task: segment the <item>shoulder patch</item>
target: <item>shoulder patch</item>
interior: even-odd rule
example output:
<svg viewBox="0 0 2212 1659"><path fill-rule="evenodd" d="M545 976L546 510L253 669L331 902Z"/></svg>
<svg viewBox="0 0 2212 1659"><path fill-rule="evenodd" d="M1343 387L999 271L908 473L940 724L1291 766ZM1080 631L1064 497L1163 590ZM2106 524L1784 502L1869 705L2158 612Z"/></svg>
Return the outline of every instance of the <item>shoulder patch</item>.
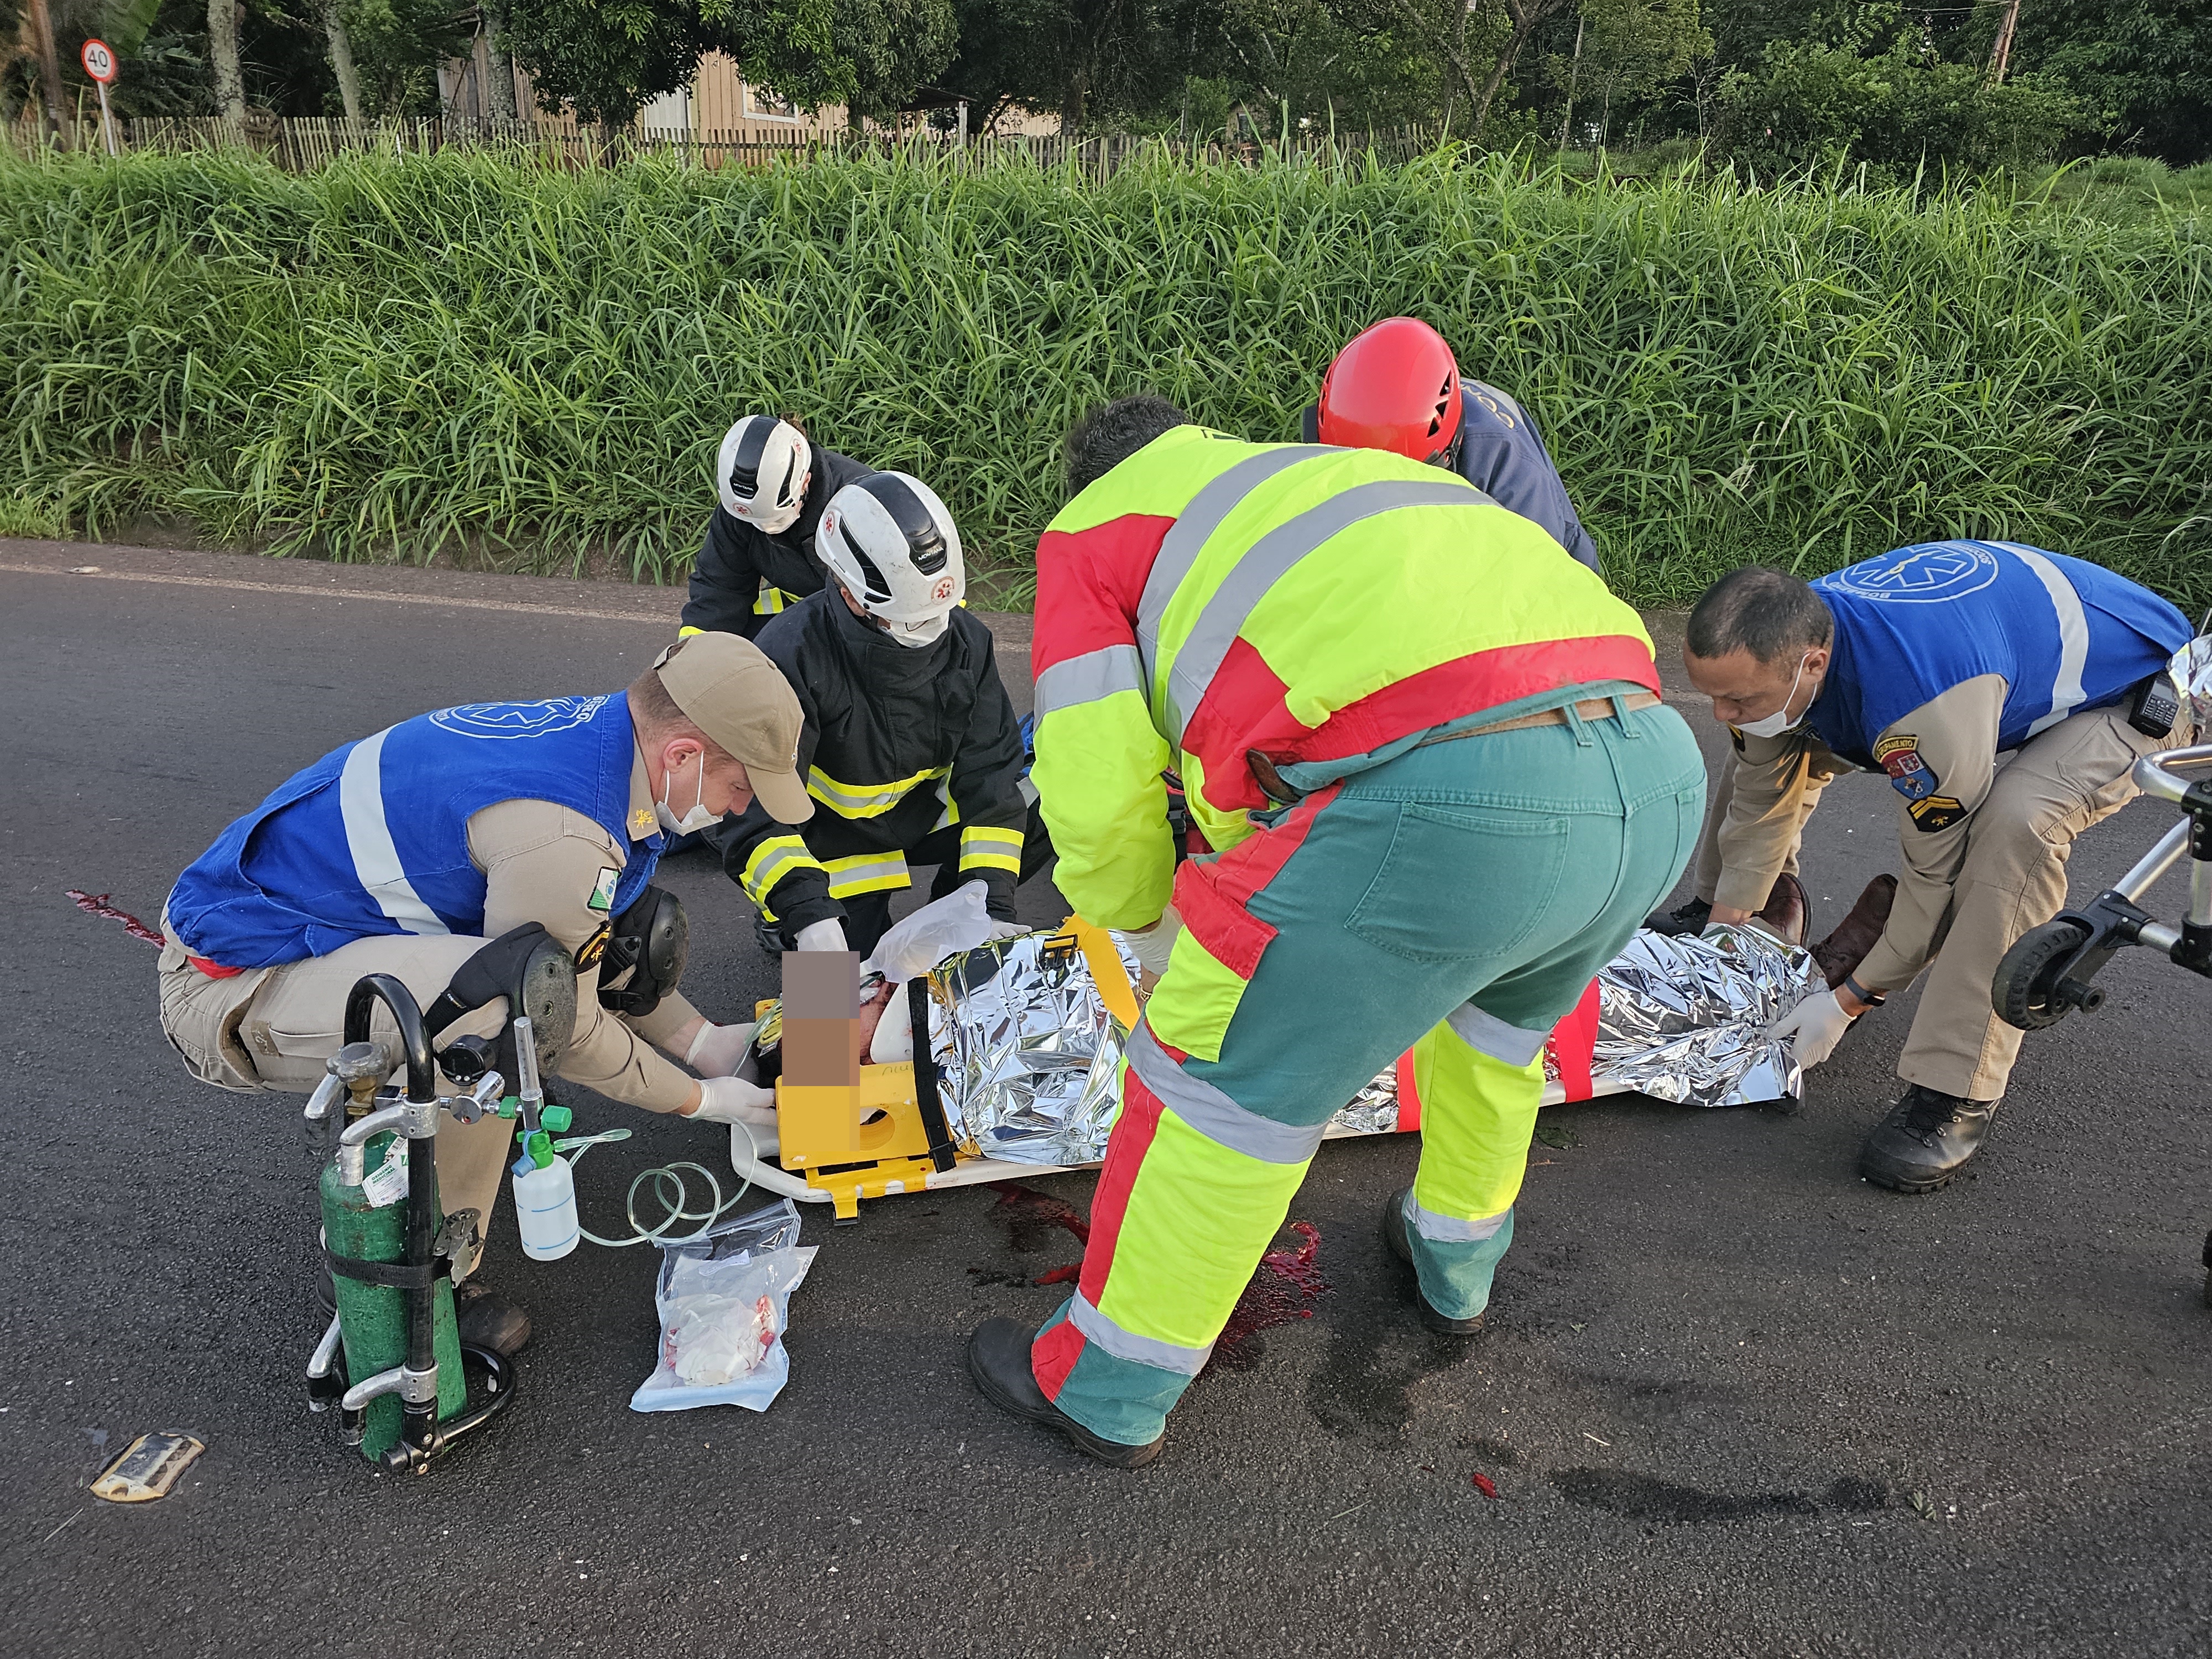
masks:
<svg viewBox="0 0 2212 1659"><path fill-rule="evenodd" d="M1930 795L1924 799L1915 799L1907 810L1917 828L1923 832L1934 833L1948 828L1969 816L1961 802L1952 797Z"/></svg>
<svg viewBox="0 0 2212 1659"><path fill-rule="evenodd" d="M593 890L587 901L587 908L603 913L610 912L618 884L619 872L613 867L602 867Z"/></svg>
<svg viewBox="0 0 2212 1659"><path fill-rule="evenodd" d="M1917 753L1917 736L1902 735L1882 738L1874 748L1875 759L1890 778L1893 788L1911 804L1931 804L1940 783L1940 778Z"/></svg>
<svg viewBox="0 0 2212 1659"><path fill-rule="evenodd" d="M653 811L648 808L640 807L632 811L629 820L629 832L632 839L641 839L651 836L656 828L658 820Z"/></svg>
<svg viewBox="0 0 2212 1659"><path fill-rule="evenodd" d="M603 958L611 934L611 924L602 924L575 953L575 960L579 972L597 967Z"/></svg>

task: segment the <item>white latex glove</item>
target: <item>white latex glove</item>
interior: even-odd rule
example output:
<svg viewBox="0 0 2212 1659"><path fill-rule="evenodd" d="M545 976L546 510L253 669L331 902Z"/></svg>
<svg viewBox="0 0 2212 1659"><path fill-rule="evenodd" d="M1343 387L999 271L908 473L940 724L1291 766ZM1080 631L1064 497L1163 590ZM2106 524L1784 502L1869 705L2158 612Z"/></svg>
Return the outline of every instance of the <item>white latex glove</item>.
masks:
<svg viewBox="0 0 2212 1659"><path fill-rule="evenodd" d="M1166 972L1174 942L1183 927L1179 915L1170 902L1157 922L1147 929L1121 932L1115 936L1133 951L1145 972L1155 979Z"/></svg>
<svg viewBox="0 0 2212 1659"><path fill-rule="evenodd" d="M776 1121L774 1091L732 1076L714 1076L702 1079L702 1099L689 1115L692 1121L726 1123L741 1122L754 1127L771 1126Z"/></svg>
<svg viewBox="0 0 2212 1659"><path fill-rule="evenodd" d="M797 935L796 948L801 951L844 951L849 948L840 919L832 917L813 923L800 930Z"/></svg>
<svg viewBox="0 0 2212 1659"><path fill-rule="evenodd" d="M1791 1012L1772 1024L1762 1035L1771 1042L1795 1036L1794 1054L1800 1066L1809 1070L1829 1057L1854 1018L1844 1011L1833 990L1824 989L1803 999Z"/></svg>
<svg viewBox="0 0 2212 1659"><path fill-rule="evenodd" d="M994 942L1018 938L1037 930L1020 922L993 920L987 933L987 942Z"/></svg>
<svg viewBox="0 0 2212 1659"><path fill-rule="evenodd" d="M733 1074L750 1048L757 1026L755 1023L717 1024L710 1021L704 1023L685 1054L685 1062L703 1078L727 1077Z"/></svg>

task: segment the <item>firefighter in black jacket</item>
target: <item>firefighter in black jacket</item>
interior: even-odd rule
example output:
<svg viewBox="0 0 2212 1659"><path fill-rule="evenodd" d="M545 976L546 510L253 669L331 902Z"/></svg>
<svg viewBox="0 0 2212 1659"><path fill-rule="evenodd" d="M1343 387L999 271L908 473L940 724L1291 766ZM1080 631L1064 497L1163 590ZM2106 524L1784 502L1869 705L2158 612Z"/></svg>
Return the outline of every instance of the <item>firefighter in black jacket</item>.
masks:
<svg viewBox="0 0 2212 1659"><path fill-rule="evenodd" d="M981 878L991 916L1012 922L1015 887L1050 854L1025 787L1023 739L996 666L990 630L962 608L965 575L957 532L941 501L915 477L876 472L839 490L822 515L817 543L831 585L775 618L756 641L796 690L805 715L795 766L817 809L803 827L780 824L757 803L709 836L722 849L726 869L761 910L763 942L772 949L854 950L867 956L889 925L891 894L909 885L908 861L938 866L933 898Z"/></svg>
<svg viewBox="0 0 2212 1659"><path fill-rule="evenodd" d="M696 563L682 617L683 632L720 631L754 639L774 616L823 588L825 576L816 550L817 528L826 503L842 487L868 475L870 468L842 454L815 445L789 422L755 414L738 419L722 440L715 473L720 499Z"/></svg>

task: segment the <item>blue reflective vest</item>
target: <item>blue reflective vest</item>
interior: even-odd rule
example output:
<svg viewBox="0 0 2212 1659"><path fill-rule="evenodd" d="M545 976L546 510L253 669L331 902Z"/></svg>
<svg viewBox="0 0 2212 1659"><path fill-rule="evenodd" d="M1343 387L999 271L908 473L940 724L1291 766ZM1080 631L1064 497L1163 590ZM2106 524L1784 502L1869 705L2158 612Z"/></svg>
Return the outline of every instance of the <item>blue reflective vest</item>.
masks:
<svg viewBox="0 0 2212 1659"><path fill-rule="evenodd" d="M422 714L334 751L289 779L252 812L233 823L180 878L167 902L170 924L190 952L230 968L255 969L324 956L358 939L378 935L483 933L487 878L471 860L466 828L471 815L491 804L519 799L550 800L589 817L631 851L610 899L609 914L620 913L650 879L665 842L656 823L649 837L634 842L627 820L635 743L624 693L534 702L466 705Z"/></svg>
<svg viewBox="0 0 2212 1659"><path fill-rule="evenodd" d="M1835 618L1834 657L1821 692L1808 711L1809 724L1831 750L1861 766L1872 766L1872 747L1882 729L1952 687L1986 674L1999 674L2007 686L1996 748L2012 749L2075 711L2113 704L2164 664L2193 634L2183 614L2152 592L2094 563L2014 544L1955 540L1902 547L1823 577L1810 584Z"/></svg>
<svg viewBox="0 0 2212 1659"><path fill-rule="evenodd" d="M1601 574L1598 551L1579 520L1561 478L1532 420L1513 398L1484 382L1462 379L1462 429L1457 471L1504 507L1540 526L1580 563Z"/></svg>

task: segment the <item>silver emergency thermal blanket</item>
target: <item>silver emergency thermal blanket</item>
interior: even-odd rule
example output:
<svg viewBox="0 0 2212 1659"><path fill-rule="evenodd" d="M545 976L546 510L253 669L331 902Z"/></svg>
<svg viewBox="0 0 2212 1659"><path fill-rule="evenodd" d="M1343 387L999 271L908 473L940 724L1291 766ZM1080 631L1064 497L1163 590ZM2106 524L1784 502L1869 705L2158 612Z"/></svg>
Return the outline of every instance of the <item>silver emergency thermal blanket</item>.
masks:
<svg viewBox="0 0 2212 1659"><path fill-rule="evenodd" d="M1664 1100L1709 1107L1735 1106L1799 1096L1803 1080L1789 1042L1768 1041L1765 1029L1826 983L1810 955L1757 928L1719 927L1701 936L1668 936L1640 929L1623 951L1601 970L1598 1029L1590 1064L1593 1093L1634 1091Z"/></svg>
<svg viewBox="0 0 2212 1659"><path fill-rule="evenodd" d="M1102 1004L1081 953L1066 940L1038 933L952 957L927 976L931 1010L929 1044L948 1124L964 1152L1036 1165L1098 1162L1117 1109L1121 1035ZM1686 1104L1729 1106L1797 1096L1802 1078L1787 1044L1765 1041L1763 1030L1822 982L1810 956L1757 929L1714 928L1709 937L1670 938L1642 931L1601 973L1598 1030L1589 1061L1592 1094L1635 1091ZM1333 1133L1389 1133L1398 1127L1395 1066L1381 1073L1332 1120ZM1547 1071L1557 1079L1557 1059L1547 1054Z"/></svg>

